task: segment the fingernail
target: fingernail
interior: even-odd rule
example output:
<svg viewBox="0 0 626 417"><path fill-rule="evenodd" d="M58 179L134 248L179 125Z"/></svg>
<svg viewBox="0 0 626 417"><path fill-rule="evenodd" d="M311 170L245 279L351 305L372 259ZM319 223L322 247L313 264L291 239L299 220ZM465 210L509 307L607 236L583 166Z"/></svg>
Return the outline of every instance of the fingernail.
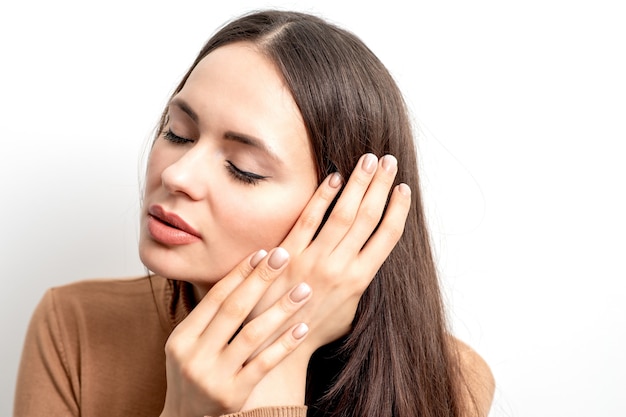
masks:
<svg viewBox="0 0 626 417"><path fill-rule="evenodd" d="M410 187L406 184L404 183L402 183L398 185L398 189L401 194L405 196L409 196L411 195L411 191Z"/></svg>
<svg viewBox="0 0 626 417"><path fill-rule="evenodd" d="M382 167L388 172L389 172L395 169L397 165L397 159L392 155L385 155L382 159Z"/></svg>
<svg viewBox="0 0 626 417"><path fill-rule="evenodd" d="M272 269L276 270L284 266L289 258L289 254L284 248L278 247L273 251L268 260L268 264Z"/></svg>
<svg viewBox="0 0 626 417"><path fill-rule="evenodd" d="M305 283L301 283L296 287L292 290L289 296L292 301L296 303L298 303L302 301L308 297L311 292L311 290L310 286Z"/></svg>
<svg viewBox="0 0 626 417"><path fill-rule="evenodd" d="M341 175L338 173L336 172L332 174L329 180L329 185L333 188L337 188L341 185L342 181Z"/></svg>
<svg viewBox="0 0 626 417"><path fill-rule="evenodd" d="M376 156L372 154L366 154L362 162L362 169L366 172L370 174L374 172L376 168L377 162L378 162Z"/></svg>
<svg viewBox="0 0 626 417"><path fill-rule="evenodd" d="M307 325L303 323L300 323L300 324L296 326L292 332L293 337L296 339L300 339L302 338L308 333L309 329Z"/></svg>
<svg viewBox="0 0 626 417"><path fill-rule="evenodd" d="M250 264L252 268L255 268L266 255L268 255L266 251L262 249L257 252L250 260Z"/></svg>

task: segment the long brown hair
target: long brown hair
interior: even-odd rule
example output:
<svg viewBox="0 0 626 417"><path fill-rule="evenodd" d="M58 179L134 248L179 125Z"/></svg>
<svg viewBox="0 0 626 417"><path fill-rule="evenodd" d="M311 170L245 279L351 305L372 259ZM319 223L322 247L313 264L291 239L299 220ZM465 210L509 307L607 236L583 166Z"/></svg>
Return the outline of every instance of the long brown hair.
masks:
<svg viewBox="0 0 626 417"><path fill-rule="evenodd" d="M303 13L279 11L262 11L243 16L225 25L207 42L174 93L180 91L192 70L210 52L223 45L244 41L253 43L273 61L282 74L301 112L317 162L319 180L336 169L344 178L348 178L359 157L368 151L378 155L392 154L398 157L397 182L405 182L412 188L412 205L402 238L391 253L362 297L349 336L318 350L310 361L307 388L307 401L310 416L438 416L461 416L461 379L456 351L447 330L441 295L422 206L415 149L411 125L403 98L391 75L378 59L356 36L317 17ZM166 121L165 111L158 131L162 131Z"/></svg>

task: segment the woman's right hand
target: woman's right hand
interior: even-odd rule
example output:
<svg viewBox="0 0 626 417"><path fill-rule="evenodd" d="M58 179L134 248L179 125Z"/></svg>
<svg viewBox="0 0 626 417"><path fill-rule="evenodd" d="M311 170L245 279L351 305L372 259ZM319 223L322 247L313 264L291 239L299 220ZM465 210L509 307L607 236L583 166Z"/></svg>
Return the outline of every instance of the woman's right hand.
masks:
<svg viewBox="0 0 626 417"><path fill-rule="evenodd" d="M253 389L261 379L297 347L304 339L308 331L306 324L300 323L291 326L276 340L271 336L293 316L310 298L311 290L307 284L299 284L286 293L264 313L240 327L252 309L274 281L283 271L289 260L289 254L282 248L276 248L268 253L261 251L251 255L212 288L185 320L178 325L171 334L166 344L167 393L161 417L172 416L215 416L239 411Z"/></svg>

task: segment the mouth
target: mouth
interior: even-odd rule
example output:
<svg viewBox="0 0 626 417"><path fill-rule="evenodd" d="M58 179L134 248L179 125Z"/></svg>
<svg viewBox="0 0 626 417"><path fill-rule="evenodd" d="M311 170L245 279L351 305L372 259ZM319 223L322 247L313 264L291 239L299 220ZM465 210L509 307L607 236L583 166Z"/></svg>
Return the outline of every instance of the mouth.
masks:
<svg viewBox="0 0 626 417"><path fill-rule="evenodd" d="M196 242L202 239L200 233L193 228L180 217L176 214L167 212L159 205L153 205L149 207L147 216L148 230L153 239L161 243L168 245L182 245Z"/></svg>

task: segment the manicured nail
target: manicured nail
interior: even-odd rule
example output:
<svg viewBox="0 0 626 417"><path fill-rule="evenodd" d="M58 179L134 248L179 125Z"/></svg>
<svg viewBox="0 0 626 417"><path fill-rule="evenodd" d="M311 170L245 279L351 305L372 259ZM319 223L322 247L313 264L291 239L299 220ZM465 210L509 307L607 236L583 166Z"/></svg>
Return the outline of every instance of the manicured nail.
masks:
<svg viewBox="0 0 626 417"><path fill-rule="evenodd" d="M300 324L296 326L292 332L293 337L296 339L300 339L302 338L308 333L309 329L307 325L303 323L300 323Z"/></svg>
<svg viewBox="0 0 626 417"><path fill-rule="evenodd" d="M273 251L268 260L268 264L272 269L276 270L284 266L289 258L289 254L284 248L278 247Z"/></svg>
<svg viewBox="0 0 626 417"><path fill-rule="evenodd" d="M296 287L292 290L289 296L292 301L296 303L298 303L302 301L308 297L311 292L311 290L310 286L305 283L301 283Z"/></svg>
<svg viewBox="0 0 626 417"><path fill-rule="evenodd" d="M329 180L329 185L333 188L338 188L342 183L342 179L340 174L336 172L332 174Z"/></svg>
<svg viewBox="0 0 626 417"><path fill-rule="evenodd" d="M397 164L397 159L392 155L385 155L382 159L382 166L387 172L391 172L392 171L396 168Z"/></svg>
<svg viewBox="0 0 626 417"><path fill-rule="evenodd" d="M410 187L406 184L404 183L402 183L398 185L398 189L401 194L405 196L409 196L411 195L411 191Z"/></svg>
<svg viewBox="0 0 626 417"><path fill-rule="evenodd" d="M267 254L267 253L264 249L260 250L250 259L250 263L251 267L255 268L260 262L263 258L264 259Z"/></svg>
<svg viewBox="0 0 626 417"><path fill-rule="evenodd" d="M376 168L377 162L378 162L376 156L372 154L366 154L362 162L362 169L366 172L370 174L374 172Z"/></svg>

